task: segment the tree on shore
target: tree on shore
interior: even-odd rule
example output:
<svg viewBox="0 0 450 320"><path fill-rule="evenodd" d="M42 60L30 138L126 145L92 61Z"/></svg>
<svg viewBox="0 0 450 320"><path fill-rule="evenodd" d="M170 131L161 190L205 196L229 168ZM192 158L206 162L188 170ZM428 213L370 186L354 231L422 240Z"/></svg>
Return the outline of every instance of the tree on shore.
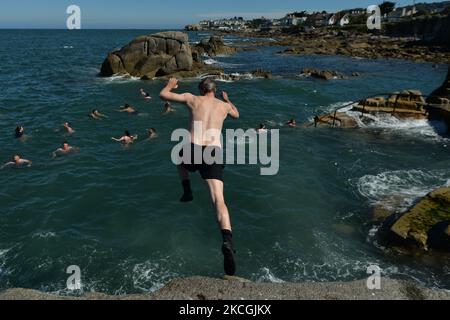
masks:
<svg viewBox="0 0 450 320"><path fill-rule="evenodd" d="M379 5L382 17L383 16L386 14L388 14L393 11L397 3L389 1L384 1L383 3Z"/></svg>

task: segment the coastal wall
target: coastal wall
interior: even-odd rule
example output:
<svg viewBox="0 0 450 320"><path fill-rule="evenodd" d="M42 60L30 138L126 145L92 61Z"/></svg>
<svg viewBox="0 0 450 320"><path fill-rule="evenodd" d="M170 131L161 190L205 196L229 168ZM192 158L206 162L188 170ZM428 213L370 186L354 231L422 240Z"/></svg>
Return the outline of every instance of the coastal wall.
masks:
<svg viewBox="0 0 450 320"><path fill-rule="evenodd" d="M435 44L450 46L450 38L448 35L448 30L450 30L450 16L442 17L438 17L433 17L418 18L414 20L410 20L393 23L388 23L384 25L386 35L393 37L409 37L418 36L424 40L429 41Z"/></svg>
<svg viewBox="0 0 450 320"><path fill-rule="evenodd" d="M0 293L0 300L242 300L340 300L450 300L450 291L424 288L412 282L385 278L381 278L381 289L369 290L366 284L366 280L360 280L349 282L337 282L321 283L317 282L303 283L256 283L245 281L239 278L226 280L203 277L193 277L182 279L175 279L159 290L153 293L117 296L111 296L99 293L91 293L78 297L67 297L52 295L29 289L10 289Z"/></svg>

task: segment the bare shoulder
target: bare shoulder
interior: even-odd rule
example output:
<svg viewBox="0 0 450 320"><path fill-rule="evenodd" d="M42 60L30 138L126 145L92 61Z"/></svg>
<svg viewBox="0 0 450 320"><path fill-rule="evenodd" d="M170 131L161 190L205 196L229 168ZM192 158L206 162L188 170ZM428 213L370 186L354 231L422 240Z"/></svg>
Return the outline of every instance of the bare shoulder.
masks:
<svg viewBox="0 0 450 320"><path fill-rule="evenodd" d="M216 105L221 106L228 109L229 108L229 104L220 99L216 98L215 101Z"/></svg>

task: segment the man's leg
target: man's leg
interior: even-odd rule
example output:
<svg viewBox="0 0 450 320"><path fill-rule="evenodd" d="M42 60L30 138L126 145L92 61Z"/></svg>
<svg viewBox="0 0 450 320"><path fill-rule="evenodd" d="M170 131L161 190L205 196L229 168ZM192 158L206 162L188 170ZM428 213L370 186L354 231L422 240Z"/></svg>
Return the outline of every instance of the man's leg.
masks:
<svg viewBox="0 0 450 320"><path fill-rule="evenodd" d="M178 165L177 167L181 182L182 182L183 191L183 195L180 200L180 202L189 202L193 200L192 190L191 187L189 174L188 170L183 167L182 165Z"/></svg>
<svg viewBox="0 0 450 320"><path fill-rule="evenodd" d="M230 219L228 209L225 203L223 192L223 182L219 180L213 179L207 179L205 180L208 185L212 202L216 212L217 218L218 223L220 227L223 239L222 252L224 256L224 268L226 274L231 276L235 274L235 269L234 252L232 240L232 231Z"/></svg>

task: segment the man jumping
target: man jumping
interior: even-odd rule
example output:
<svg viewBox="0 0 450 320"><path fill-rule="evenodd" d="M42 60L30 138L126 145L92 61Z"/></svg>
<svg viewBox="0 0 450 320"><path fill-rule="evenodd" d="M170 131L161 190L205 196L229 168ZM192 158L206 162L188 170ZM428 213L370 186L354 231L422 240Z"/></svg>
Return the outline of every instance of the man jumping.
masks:
<svg viewBox="0 0 450 320"><path fill-rule="evenodd" d="M202 159L201 163L194 162L194 158L195 150L200 151L202 155L205 148L213 148L213 151L221 152L222 147L220 136L215 135L206 137L201 132L214 131L221 133L224 121L228 115L235 119L239 118L239 112L232 102L230 101L226 92L222 92L223 101L216 98L216 83L211 78L207 78L202 81L199 86L201 96L196 96L189 93L178 94L171 91L178 88L178 80L172 77L160 94L161 98L168 101L183 103L187 106L190 113L190 118L191 162L178 165L178 171L182 184L184 193L180 201L185 202L193 201L193 197L190 182L189 172L199 171L202 177L206 182L209 188L210 196L216 212L223 239L222 252L224 256L224 265L225 273L231 276L235 274L235 269L234 252L232 240L232 229L228 210L224 200L223 189L223 173L224 165L218 163L208 164ZM201 126L194 125L201 122Z"/></svg>

